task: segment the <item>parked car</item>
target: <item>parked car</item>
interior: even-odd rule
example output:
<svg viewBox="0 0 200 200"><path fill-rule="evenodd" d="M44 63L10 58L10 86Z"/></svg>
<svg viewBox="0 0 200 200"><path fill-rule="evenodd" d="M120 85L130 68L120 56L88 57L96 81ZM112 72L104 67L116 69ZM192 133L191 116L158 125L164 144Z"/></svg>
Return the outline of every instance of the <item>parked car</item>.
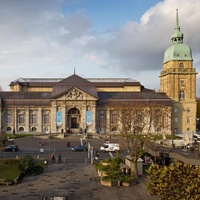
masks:
<svg viewBox="0 0 200 200"><path fill-rule="evenodd" d="M105 152L116 152L120 150L120 148L119 144L115 143L104 143L104 145L100 147L100 151Z"/></svg>
<svg viewBox="0 0 200 200"><path fill-rule="evenodd" d="M9 145L7 146L1 150L5 152L7 151L11 151L14 152L19 150L19 147L16 145Z"/></svg>
<svg viewBox="0 0 200 200"><path fill-rule="evenodd" d="M78 145L75 147L70 149L73 151L87 151L87 147L84 145Z"/></svg>

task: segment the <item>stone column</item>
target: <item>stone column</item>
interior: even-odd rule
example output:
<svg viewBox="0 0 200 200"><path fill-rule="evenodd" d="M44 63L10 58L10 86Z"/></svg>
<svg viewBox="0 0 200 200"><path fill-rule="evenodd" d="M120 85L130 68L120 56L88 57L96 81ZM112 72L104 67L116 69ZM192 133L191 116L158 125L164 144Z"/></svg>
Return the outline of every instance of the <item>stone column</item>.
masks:
<svg viewBox="0 0 200 200"><path fill-rule="evenodd" d="M63 105L61 106L62 118L62 125L61 129L63 129L63 134L65 132L66 126L66 116L65 118L66 114L66 109L65 105Z"/></svg>
<svg viewBox="0 0 200 200"><path fill-rule="evenodd" d="M56 133L57 131L56 119L57 107L56 105L53 105L51 109L51 133Z"/></svg>
<svg viewBox="0 0 200 200"><path fill-rule="evenodd" d="M38 109L38 123L37 132L43 132L42 127L42 109L40 106Z"/></svg>
<svg viewBox="0 0 200 200"><path fill-rule="evenodd" d="M106 119L105 130L106 128L105 133L109 133L110 131L110 110L108 107L106 110Z"/></svg>
<svg viewBox="0 0 200 200"><path fill-rule="evenodd" d="M96 105L92 105L91 107L92 115L92 123L91 132L96 133Z"/></svg>
<svg viewBox="0 0 200 200"><path fill-rule="evenodd" d="M30 132L29 122L30 124L29 119L29 108L28 105L25 109L25 124L24 131L26 132Z"/></svg>

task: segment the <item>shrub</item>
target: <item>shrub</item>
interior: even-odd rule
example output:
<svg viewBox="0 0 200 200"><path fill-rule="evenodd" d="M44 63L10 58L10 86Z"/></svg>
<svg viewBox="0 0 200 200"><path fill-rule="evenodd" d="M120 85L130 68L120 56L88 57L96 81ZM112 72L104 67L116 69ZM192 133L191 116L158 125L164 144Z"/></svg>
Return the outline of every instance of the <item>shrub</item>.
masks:
<svg viewBox="0 0 200 200"><path fill-rule="evenodd" d="M27 174L31 174L34 173L34 170L36 163L35 159L29 155L28 155L24 156L24 157L20 159L20 162L18 166L19 170L23 171Z"/></svg>
<svg viewBox="0 0 200 200"><path fill-rule="evenodd" d="M14 165L19 164L20 160L13 158L8 158L3 160L3 164L10 165Z"/></svg>

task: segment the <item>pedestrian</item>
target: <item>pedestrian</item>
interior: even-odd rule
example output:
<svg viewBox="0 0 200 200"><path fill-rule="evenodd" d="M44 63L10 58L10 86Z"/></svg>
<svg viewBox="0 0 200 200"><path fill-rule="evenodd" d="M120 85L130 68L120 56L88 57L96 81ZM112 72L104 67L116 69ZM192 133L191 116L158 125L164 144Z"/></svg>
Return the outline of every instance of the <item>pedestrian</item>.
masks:
<svg viewBox="0 0 200 200"><path fill-rule="evenodd" d="M61 163L61 154L59 154L58 157L58 162Z"/></svg>
<svg viewBox="0 0 200 200"><path fill-rule="evenodd" d="M97 149L96 154L97 159L99 156L99 151Z"/></svg>
<svg viewBox="0 0 200 200"><path fill-rule="evenodd" d="M67 142L67 147L70 147L70 141Z"/></svg>
<svg viewBox="0 0 200 200"><path fill-rule="evenodd" d="M52 163L56 162L55 161L55 157L54 154L52 154L51 159L52 159Z"/></svg>

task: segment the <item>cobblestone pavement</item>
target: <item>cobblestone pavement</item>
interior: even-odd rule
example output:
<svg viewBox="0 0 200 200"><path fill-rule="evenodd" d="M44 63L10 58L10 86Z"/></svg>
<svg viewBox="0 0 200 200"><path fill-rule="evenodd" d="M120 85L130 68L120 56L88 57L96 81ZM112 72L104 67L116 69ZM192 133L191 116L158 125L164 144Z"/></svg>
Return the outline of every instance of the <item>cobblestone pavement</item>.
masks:
<svg viewBox="0 0 200 200"><path fill-rule="evenodd" d="M93 165L87 163L83 160L74 160L69 163L61 164L57 163L51 164L46 168L43 174L37 176L31 177L25 177L18 185L4 186L0 186L0 200L43 200L46 195L47 199L54 199L50 197L66 197L62 199L71 200L148 200L158 200L159 198L154 196L148 195L145 186L144 181L141 177L141 181L137 184L133 186L129 187L111 187L101 186L100 183L99 178Z"/></svg>

